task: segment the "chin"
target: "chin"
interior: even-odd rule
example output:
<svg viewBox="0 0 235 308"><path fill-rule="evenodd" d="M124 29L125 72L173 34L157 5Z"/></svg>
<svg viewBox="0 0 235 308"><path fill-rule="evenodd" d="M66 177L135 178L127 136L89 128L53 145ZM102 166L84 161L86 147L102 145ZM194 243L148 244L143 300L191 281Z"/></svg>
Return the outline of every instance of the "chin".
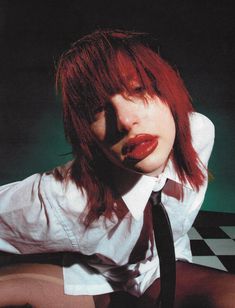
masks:
<svg viewBox="0 0 235 308"><path fill-rule="evenodd" d="M152 155L150 155L144 159L140 161L136 162L125 163L123 159L123 158L118 157L113 155L106 155L109 160L116 166L122 168L123 168L131 172L148 175L153 176L157 176L161 173L162 173L164 169L168 159L169 155L170 154L166 153L159 155L159 153L152 153Z"/></svg>
<svg viewBox="0 0 235 308"><path fill-rule="evenodd" d="M163 172L164 168L166 164L167 158L166 160L160 161L154 161L150 160L146 161L144 160L137 163L133 168L135 171L142 174L156 176Z"/></svg>

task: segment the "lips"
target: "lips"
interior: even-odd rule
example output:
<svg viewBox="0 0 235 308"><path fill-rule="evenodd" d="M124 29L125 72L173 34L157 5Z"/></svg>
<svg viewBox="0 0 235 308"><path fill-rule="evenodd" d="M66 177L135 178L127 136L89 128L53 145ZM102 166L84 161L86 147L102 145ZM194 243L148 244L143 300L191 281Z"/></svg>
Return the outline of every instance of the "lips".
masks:
<svg viewBox="0 0 235 308"><path fill-rule="evenodd" d="M140 134L128 140L128 141L124 146L122 150L122 153L125 157L125 159L137 160L141 160L145 158L149 155L155 150L158 145L158 138L159 137L148 134Z"/></svg>

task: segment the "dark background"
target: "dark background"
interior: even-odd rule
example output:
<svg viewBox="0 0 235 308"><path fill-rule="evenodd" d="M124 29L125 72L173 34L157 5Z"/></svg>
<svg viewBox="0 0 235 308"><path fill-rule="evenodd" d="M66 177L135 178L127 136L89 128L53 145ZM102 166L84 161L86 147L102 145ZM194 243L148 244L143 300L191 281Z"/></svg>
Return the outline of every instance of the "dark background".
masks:
<svg viewBox="0 0 235 308"><path fill-rule="evenodd" d="M56 63L60 54L69 47L71 42L98 28L114 28L150 32L158 40L160 55L179 70L193 99L196 110L205 114L213 121L216 127L216 142L209 166L215 179L210 183L206 199L203 206L204 210L235 212L234 175L235 140L234 133L234 98L235 60L234 35L235 17L232 0L195 0L119 1L42 1L0 0L0 68L1 72L0 89L0 162L1 166L0 179L1 184L22 179L30 174L49 169L70 159L70 156L63 155L71 150L63 138L60 101L55 93L54 84Z"/></svg>

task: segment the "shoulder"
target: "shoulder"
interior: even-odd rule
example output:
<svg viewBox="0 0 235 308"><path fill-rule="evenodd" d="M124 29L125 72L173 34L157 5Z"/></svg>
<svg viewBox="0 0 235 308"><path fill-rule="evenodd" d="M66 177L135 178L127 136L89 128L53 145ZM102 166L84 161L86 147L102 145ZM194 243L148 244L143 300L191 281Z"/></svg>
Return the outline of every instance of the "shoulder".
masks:
<svg viewBox="0 0 235 308"><path fill-rule="evenodd" d="M5 211L30 207L34 204L40 204L47 207L71 208L76 207L78 211L83 211L87 203L86 192L70 178L70 168L73 162L69 162L65 165L56 167L49 171L34 174L20 181L7 184L0 187L0 199L1 207L0 212Z"/></svg>
<svg viewBox="0 0 235 308"><path fill-rule="evenodd" d="M196 134L198 134L197 135L201 133L204 136L202 137L208 136L208 138L214 138L215 134L215 127L211 120L203 114L195 112L192 112L189 117L190 123L191 132L192 136Z"/></svg>
<svg viewBox="0 0 235 308"><path fill-rule="evenodd" d="M192 112L189 117L190 123L190 127L193 147L194 147L203 163L207 165L213 146L215 137L215 127L211 120L209 118L202 114L196 112Z"/></svg>
<svg viewBox="0 0 235 308"><path fill-rule="evenodd" d="M71 178L71 172L72 160L65 165L56 167L50 171L46 172L42 175L42 188L47 198L51 203L59 205L59 206L73 211L74 210L81 212L85 209L87 203L87 199L85 190L78 186Z"/></svg>

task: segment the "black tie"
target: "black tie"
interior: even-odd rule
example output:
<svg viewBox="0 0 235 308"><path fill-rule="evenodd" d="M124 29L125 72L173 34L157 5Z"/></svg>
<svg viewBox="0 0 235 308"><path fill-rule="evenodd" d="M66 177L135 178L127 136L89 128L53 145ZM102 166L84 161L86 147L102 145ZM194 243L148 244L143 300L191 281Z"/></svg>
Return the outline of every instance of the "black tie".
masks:
<svg viewBox="0 0 235 308"><path fill-rule="evenodd" d="M175 290L176 274L175 254L173 238L172 231L169 219L166 211L161 201L161 191L157 192L152 192L150 199L152 206L153 227L154 231L155 240L159 258L160 266L160 277L161 293L160 297L161 303L161 308L170 308L174 307Z"/></svg>

